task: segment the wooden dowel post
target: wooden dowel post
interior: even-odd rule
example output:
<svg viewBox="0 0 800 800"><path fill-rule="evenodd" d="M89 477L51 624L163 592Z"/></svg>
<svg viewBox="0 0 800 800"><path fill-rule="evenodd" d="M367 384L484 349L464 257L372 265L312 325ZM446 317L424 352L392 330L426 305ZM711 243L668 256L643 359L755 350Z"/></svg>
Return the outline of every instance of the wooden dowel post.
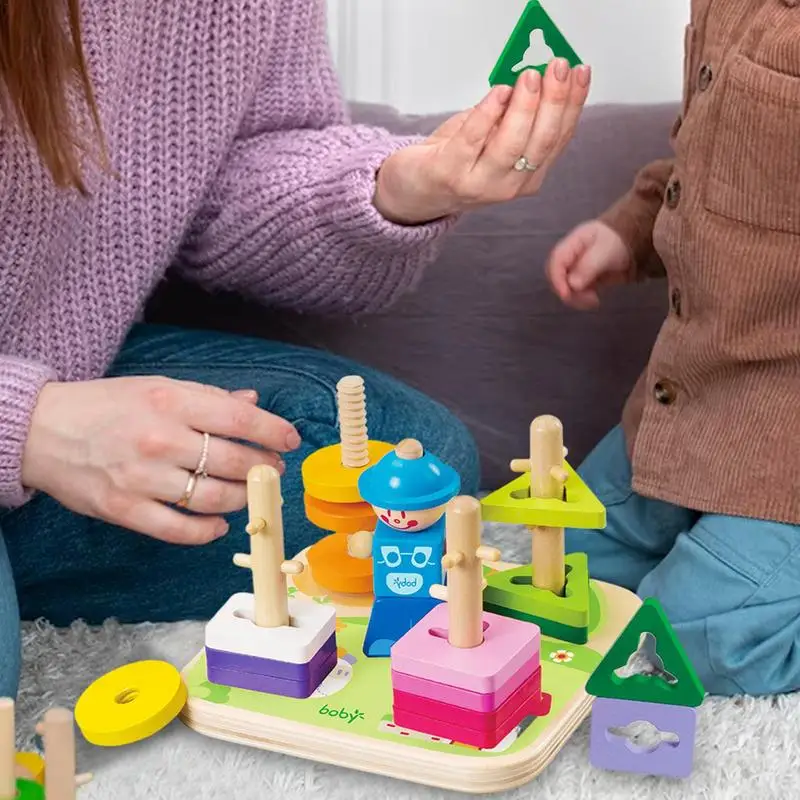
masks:
<svg viewBox="0 0 800 800"><path fill-rule="evenodd" d="M497 561L501 558L498 550L481 546L482 522L481 506L477 499L467 496L459 496L449 502L446 513L446 553L442 562L447 572L447 587L433 587L431 594L448 602L448 640L451 646L464 649L477 647L483 643L483 590L484 586L482 560Z"/></svg>
<svg viewBox="0 0 800 800"><path fill-rule="evenodd" d="M43 730L45 757L45 792L47 800L76 800L76 754L73 713L64 708L53 708L44 715Z"/></svg>
<svg viewBox="0 0 800 800"><path fill-rule="evenodd" d="M562 424L555 416L545 415L533 420L530 427L530 489L532 498L547 499L562 499L566 474L563 469L564 453ZM551 591L559 596L563 594L566 578L564 528L530 527L532 539L532 583L534 587Z"/></svg>
<svg viewBox="0 0 800 800"><path fill-rule="evenodd" d="M482 565L477 554L481 541L481 510L479 501L474 498L463 496L451 499L446 512L446 546L445 567L449 569L447 579L449 620L448 629L448 640L451 645L458 648L473 648L483 643Z"/></svg>
<svg viewBox="0 0 800 800"><path fill-rule="evenodd" d="M0 800L10 800L16 797L16 770L15 757L16 753L15 740L15 705L13 700L9 698L0 698Z"/></svg>
<svg viewBox="0 0 800 800"><path fill-rule="evenodd" d="M364 382L360 376L346 376L337 383L337 400L342 460L342 466L350 468L358 468L366 466L369 462L366 398Z"/></svg>
<svg viewBox="0 0 800 800"><path fill-rule="evenodd" d="M236 554L233 560L236 565L251 570L253 578L254 612L254 623L260 627L280 627L290 625L286 574L300 574L303 569L302 562L284 560L284 537L282 515L282 500L280 486L280 476L276 469L267 465L258 465L249 470L247 483L249 522L247 530L250 537L251 555Z"/></svg>

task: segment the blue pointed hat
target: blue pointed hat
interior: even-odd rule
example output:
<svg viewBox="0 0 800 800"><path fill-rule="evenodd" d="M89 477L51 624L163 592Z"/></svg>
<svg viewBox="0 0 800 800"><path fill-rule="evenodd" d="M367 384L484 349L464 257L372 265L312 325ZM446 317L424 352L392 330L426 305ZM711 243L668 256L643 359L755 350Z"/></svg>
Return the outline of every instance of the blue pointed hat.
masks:
<svg viewBox="0 0 800 800"><path fill-rule="evenodd" d="M460 477L455 470L430 453L426 453L420 443L413 439L406 439L399 443L393 452L386 454L377 464L361 473L358 484L359 492L364 501L374 506L400 511L425 510L447 504L460 490Z"/></svg>

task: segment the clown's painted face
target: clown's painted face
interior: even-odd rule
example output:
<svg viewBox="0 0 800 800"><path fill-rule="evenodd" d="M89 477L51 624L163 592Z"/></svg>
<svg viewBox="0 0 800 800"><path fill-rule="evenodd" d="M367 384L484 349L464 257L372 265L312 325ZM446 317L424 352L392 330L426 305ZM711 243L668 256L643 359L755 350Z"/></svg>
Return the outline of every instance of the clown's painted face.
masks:
<svg viewBox="0 0 800 800"><path fill-rule="evenodd" d="M400 511L373 507L376 514L380 520L394 529L407 532L421 531L431 527L442 517L445 511L445 505L430 509L411 511Z"/></svg>

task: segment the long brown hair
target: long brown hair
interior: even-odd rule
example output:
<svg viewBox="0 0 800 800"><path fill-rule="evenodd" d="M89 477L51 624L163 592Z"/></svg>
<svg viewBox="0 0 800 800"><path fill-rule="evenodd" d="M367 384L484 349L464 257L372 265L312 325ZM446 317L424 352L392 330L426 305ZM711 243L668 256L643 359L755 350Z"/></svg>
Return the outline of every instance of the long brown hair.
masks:
<svg viewBox="0 0 800 800"><path fill-rule="evenodd" d="M64 187L72 186L85 193L85 186L81 171L80 155L87 145L85 135L70 110L70 92L76 87L87 104L102 160L106 159L100 119L83 50L80 14L80 0L0 0L0 99L10 105L22 127L31 138L57 186Z"/></svg>

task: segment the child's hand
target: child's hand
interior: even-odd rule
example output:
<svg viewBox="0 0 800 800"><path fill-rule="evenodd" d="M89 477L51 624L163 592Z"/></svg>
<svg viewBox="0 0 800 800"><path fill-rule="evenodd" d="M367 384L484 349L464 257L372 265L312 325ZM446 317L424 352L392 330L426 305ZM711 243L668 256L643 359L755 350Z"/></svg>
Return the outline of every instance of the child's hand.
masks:
<svg viewBox="0 0 800 800"><path fill-rule="evenodd" d="M630 251L617 233L602 222L595 220L580 225L559 242L553 250L546 268L547 276L554 291L566 305L581 310L589 310L599 306L598 288L627 282L632 265Z"/></svg>

